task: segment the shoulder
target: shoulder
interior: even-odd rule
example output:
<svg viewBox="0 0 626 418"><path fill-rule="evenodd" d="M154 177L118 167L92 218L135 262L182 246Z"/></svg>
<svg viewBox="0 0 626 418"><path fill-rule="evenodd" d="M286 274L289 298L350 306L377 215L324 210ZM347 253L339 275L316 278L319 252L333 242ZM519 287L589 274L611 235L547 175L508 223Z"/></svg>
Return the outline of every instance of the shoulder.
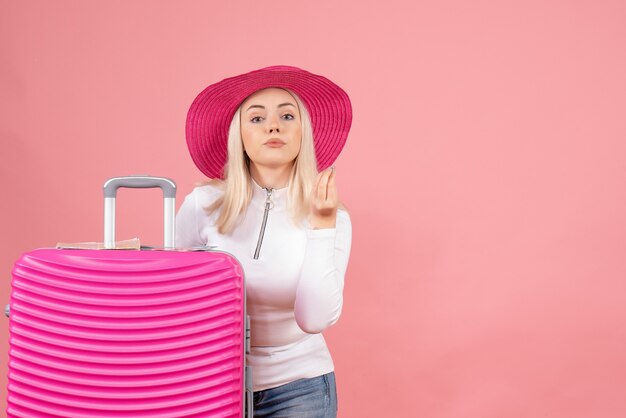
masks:
<svg viewBox="0 0 626 418"><path fill-rule="evenodd" d="M222 187L218 184L210 183L208 184L204 184L198 185L185 197L185 201L194 204L198 208L203 208L209 206L222 196L224 192Z"/></svg>

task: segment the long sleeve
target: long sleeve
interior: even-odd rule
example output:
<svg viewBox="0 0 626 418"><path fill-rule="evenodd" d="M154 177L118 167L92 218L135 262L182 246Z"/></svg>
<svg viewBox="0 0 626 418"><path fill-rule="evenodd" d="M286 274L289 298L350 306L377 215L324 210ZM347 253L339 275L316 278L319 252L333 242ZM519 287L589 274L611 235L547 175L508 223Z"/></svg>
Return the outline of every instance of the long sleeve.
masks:
<svg viewBox="0 0 626 418"><path fill-rule="evenodd" d="M303 265L296 292L295 309L294 307L296 321L300 328L305 332L313 334L321 332L336 322L341 314L343 303L344 278L348 263L351 248L352 228L350 218L346 211L338 210L336 224L336 228L331 229L307 230L307 242Z"/></svg>

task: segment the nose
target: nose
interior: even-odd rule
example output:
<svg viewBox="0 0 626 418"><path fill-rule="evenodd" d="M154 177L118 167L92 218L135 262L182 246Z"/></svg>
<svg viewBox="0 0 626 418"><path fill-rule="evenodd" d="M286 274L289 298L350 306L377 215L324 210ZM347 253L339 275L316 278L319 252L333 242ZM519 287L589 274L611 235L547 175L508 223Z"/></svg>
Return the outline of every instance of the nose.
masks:
<svg viewBox="0 0 626 418"><path fill-rule="evenodd" d="M278 133L280 132L279 121L278 117L274 116L268 119L268 129L269 133Z"/></svg>

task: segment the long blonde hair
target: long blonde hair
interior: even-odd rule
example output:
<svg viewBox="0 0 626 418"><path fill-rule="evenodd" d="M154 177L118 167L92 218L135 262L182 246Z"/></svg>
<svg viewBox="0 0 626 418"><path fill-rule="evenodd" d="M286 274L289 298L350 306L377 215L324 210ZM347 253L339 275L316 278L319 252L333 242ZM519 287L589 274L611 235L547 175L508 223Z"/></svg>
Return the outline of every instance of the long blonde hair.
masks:
<svg viewBox="0 0 626 418"><path fill-rule="evenodd" d="M218 179L212 179L207 183L220 186L224 191L223 195L205 209L208 215L221 208L215 223L220 234L227 234L233 231L249 204L253 194L252 181L249 168L250 160L244 152L241 134L241 105L235 113L229 127L227 148L228 156L224 171L224 180ZM311 120L305 105L297 95L288 89L284 89L293 96L300 112L302 138L299 152L295 160L289 177L288 186L287 203L293 222L297 224L305 219L310 214L309 199L318 174Z"/></svg>

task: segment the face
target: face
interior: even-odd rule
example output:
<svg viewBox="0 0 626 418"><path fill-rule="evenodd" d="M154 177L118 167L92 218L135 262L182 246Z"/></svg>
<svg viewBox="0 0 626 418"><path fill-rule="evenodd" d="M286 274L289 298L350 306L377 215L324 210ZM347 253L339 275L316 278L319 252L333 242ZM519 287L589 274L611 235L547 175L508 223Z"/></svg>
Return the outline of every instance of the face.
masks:
<svg viewBox="0 0 626 418"><path fill-rule="evenodd" d="M294 99L287 91L277 88L268 88L256 92L247 98L243 103L241 109L241 133L244 149L253 164L277 168L292 165L300 150L301 138L301 125L300 112Z"/></svg>

